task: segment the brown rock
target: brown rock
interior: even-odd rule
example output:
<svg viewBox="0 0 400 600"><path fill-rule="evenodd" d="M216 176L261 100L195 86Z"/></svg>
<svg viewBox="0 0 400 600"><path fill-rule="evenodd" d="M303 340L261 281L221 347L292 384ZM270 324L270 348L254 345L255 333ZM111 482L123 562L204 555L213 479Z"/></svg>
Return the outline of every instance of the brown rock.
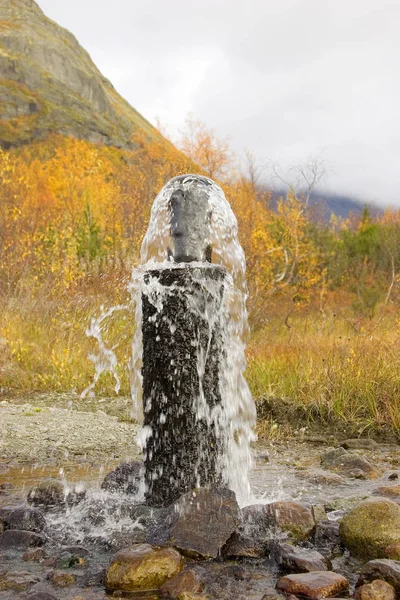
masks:
<svg viewBox="0 0 400 600"><path fill-rule="evenodd" d="M75 576L71 573L67 573L62 571L51 571L48 576L49 581L56 587L68 587L74 584L76 580Z"/></svg>
<svg viewBox="0 0 400 600"><path fill-rule="evenodd" d="M353 597L357 600L396 600L396 593L394 587L385 581L377 579L372 582L373 583L366 584L357 589Z"/></svg>
<svg viewBox="0 0 400 600"><path fill-rule="evenodd" d="M166 581L178 573L183 568L183 560L180 554L172 548L154 548L147 544L140 544L128 550L122 550L115 555L106 573L105 586L107 590L120 590L130 592L158 590Z"/></svg>
<svg viewBox="0 0 400 600"><path fill-rule="evenodd" d="M43 535L28 531L13 530L5 530L0 536L0 549L19 547L35 547L45 545L46 539Z"/></svg>
<svg viewBox="0 0 400 600"><path fill-rule="evenodd" d="M293 574L282 577L277 584L277 588L287 593L300 594L311 599L315 599L326 598L333 595L337 595L340 592L348 589L349 583L345 577L336 573L327 571L317 572L301 574Z"/></svg>
<svg viewBox="0 0 400 600"><path fill-rule="evenodd" d="M280 567L284 572L295 573L306 573L316 571L328 571L331 567L330 561L325 558L317 551L305 549L290 545L290 544L283 543L278 545L277 558Z"/></svg>
<svg viewBox="0 0 400 600"><path fill-rule="evenodd" d="M177 599L183 592L192 593L201 592L204 586L195 571L189 569L179 573L164 583L160 588L160 592L164 595L169 598Z"/></svg>
<svg viewBox="0 0 400 600"><path fill-rule="evenodd" d="M9 509L5 508L0 510L0 521L3 525L4 530L8 529L12 529L30 531L40 533L46 530L46 522L43 515L39 510L30 508L14 509Z"/></svg>
<svg viewBox="0 0 400 600"><path fill-rule="evenodd" d="M311 509L308 505L293 502L283 501L279 501L265 506L265 511L272 519L277 527L290 534L294 540L299 541L306 539L314 530L315 524Z"/></svg>
<svg viewBox="0 0 400 600"><path fill-rule="evenodd" d="M346 449L352 449L377 450L378 446L377 442L371 438L354 438L343 441L340 446Z"/></svg>
<svg viewBox="0 0 400 600"><path fill-rule="evenodd" d="M168 512L145 539L147 543L159 546L174 546L184 555L195 558L216 558L222 547L236 529L240 521L240 511L234 493L229 490L221 488L215 489L202 488L181 496L175 504L168 507Z"/></svg>
<svg viewBox="0 0 400 600"><path fill-rule="evenodd" d="M45 559L46 558L46 554L43 548L35 548L24 553L22 557L24 561L29 562L39 562Z"/></svg>
<svg viewBox="0 0 400 600"><path fill-rule="evenodd" d="M366 458L364 457L349 453L339 456L328 468L334 472L344 476L359 479L378 479L382 474L379 468Z"/></svg>
<svg viewBox="0 0 400 600"><path fill-rule="evenodd" d="M374 494L377 494L383 496L396 497L400 496L400 485L396 485L392 486L382 486L377 488L374 492Z"/></svg>
<svg viewBox="0 0 400 600"><path fill-rule="evenodd" d="M39 581L39 579L35 577L30 573L25 571L19 572L11 572L0 575L0 591L4 591L11 590L18 592L22 592L27 590L33 585Z"/></svg>
<svg viewBox="0 0 400 600"><path fill-rule="evenodd" d="M377 560L372 560L365 564L362 569L360 575L357 585L362 585L365 583L369 583L377 579L383 580L391 584L395 589L397 593L400 593L400 562L398 561L386 559L375 559Z"/></svg>

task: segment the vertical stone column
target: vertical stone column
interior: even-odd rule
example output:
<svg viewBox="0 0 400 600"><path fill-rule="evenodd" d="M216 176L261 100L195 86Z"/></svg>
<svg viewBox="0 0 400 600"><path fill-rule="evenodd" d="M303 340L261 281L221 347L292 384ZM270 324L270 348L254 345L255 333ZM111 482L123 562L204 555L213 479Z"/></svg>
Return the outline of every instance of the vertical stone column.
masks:
<svg viewBox="0 0 400 600"><path fill-rule="evenodd" d="M143 293L142 301L143 357L143 394L144 426L148 436L144 451L146 494L147 502L154 506L167 506L183 494L199 486L221 483L219 459L223 450L223 436L219 430L217 414L221 406L220 384L219 377L222 354L220 308L224 290L225 268L205 263L204 266L185 265L149 270L145 275L146 290L155 285L159 291L157 308L151 300L151 294Z"/></svg>

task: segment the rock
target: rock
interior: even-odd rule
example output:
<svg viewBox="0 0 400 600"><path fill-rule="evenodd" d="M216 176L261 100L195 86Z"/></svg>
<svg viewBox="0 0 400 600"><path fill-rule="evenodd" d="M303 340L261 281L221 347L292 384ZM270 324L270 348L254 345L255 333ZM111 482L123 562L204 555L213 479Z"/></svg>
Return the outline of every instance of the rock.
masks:
<svg viewBox="0 0 400 600"><path fill-rule="evenodd" d="M39 533L46 530L46 521L43 515L39 510L28 508L22 508L16 509L8 508L0 509L0 521L3 525L4 530L11 529L31 531Z"/></svg>
<svg viewBox="0 0 400 600"><path fill-rule="evenodd" d="M317 524L322 521L326 521L327 520L327 516L324 505L317 504L319 505L313 505L311 508L314 521Z"/></svg>
<svg viewBox="0 0 400 600"><path fill-rule="evenodd" d="M35 548L33 549L28 551L23 554L22 559L27 562L39 562L45 559L46 558L46 554L43 548Z"/></svg>
<svg viewBox="0 0 400 600"><path fill-rule="evenodd" d="M11 590L18 592L23 592L39 581L39 579L35 577L30 573L25 571L20 572L11 572L3 574L0 574L0 591L4 591Z"/></svg>
<svg viewBox="0 0 400 600"><path fill-rule="evenodd" d="M400 540L385 548L384 552L385 558L386 558L398 561L400 560Z"/></svg>
<svg viewBox="0 0 400 600"><path fill-rule="evenodd" d="M177 502L169 507L165 517L146 538L146 542L152 544L173 546L180 550L184 555L195 558L216 558L222 547L236 529L240 521L240 511L234 493L229 490L221 488L213 489L201 488L180 497Z"/></svg>
<svg viewBox="0 0 400 600"><path fill-rule="evenodd" d="M340 447L339 448L331 449L322 454L320 460L322 466L326 468L328 468L340 457L346 454L346 450L344 448Z"/></svg>
<svg viewBox="0 0 400 600"><path fill-rule="evenodd" d="M393 501L383 498L371 498L361 502L347 514L345 515L340 524L340 535L346 547L356 556L373 559L385 556L385 549L400 539L400 506Z"/></svg>
<svg viewBox="0 0 400 600"><path fill-rule="evenodd" d="M300 541L306 539L313 531L315 527L315 523L310 506L294 502L284 501L278 501L265 506L266 514L273 520L274 524L282 530L286 532L296 541Z"/></svg>
<svg viewBox="0 0 400 600"><path fill-rule="evenodd" d="M394 587L385 581L378 579L369 584L366 584L357 589L354 595L355 600L396 600L396 593Z"/></svg>
<svg viewBox="0 0 400 600"><path fill-rule="evenodd" d="M388 476L388 478L391 482L392 481L397 480L399 478L399 474L396 472L392 473Z"/></svg>
<svg viewBox="0 0 400 600"><path fill-rule="evenodd" d="M66 551L62 551L57 558L57 563L56 563L58 567L63 569L75 567L83 567L87 566L87 561L85 557Z"/></svg>
<svg viewBox="0 0 400 600"><path fill-rule="evenodd" d="M355 450L353 449L370 450L375 450L379 447L376 441L370 438L354 438L348 439L342 442L340 446L347 450L348 449Z"/></svg>
<svg viewBox="0 0 400 600"><path fill-rule="evenodd" d="M200 594L188 592L184 592L180 593L177 599L178 600L209 600L207 596Z"/></svg>
<svg viewBox="0 0 400 600"><path fill-rule="evenodd" d="M381 486L377 488L374 490L374 494L381 495L379 496L399 497L400 495L400 485L397 485L393 486Z"/></svg>
<svg viewBox="0 0 400 600"><path fill-rule="evenodd" d="M372 580L380 579L386 581L394 587L397 593L400 593L400 561L385 559L377 559L370 561L364 565L361 571L359 579L357 583L358 586L374 581Z"/></svg>
<svg viewBox="0 0 400 600"><path fill-rule="evenodd" d="M15 547L35 547L44 545L46 543L46 539L43 535L35 533L36 532L17 530L5 530L0 536L0 549L11 549Z"/></svg>
<svg viewBox="0 0 400 600"><path fill-rule="evenodd" d="M103 567L102 569L95 569L88 572L83 575L79 580L79 585L84 588L87 587L104 586L106 571Z"/></svg>
<svg viewBox="0 0 400 600"><path fill-rule="evenodd" d="M300 479L306 479L311 483L315 485L328 485L330 486L341 485L345 483L345 479L341 475L320 469L318 469L312 472L300 472L296 473L296 477Z"/></svg>
<svg viewBox="0 0 400 600"><path fill-rule="evenodd" d="M66 573L62 571L51 571L48 575L48 580L56 587L65 588L75 584L76 578L72 573Z"/></svg>
<svg viewBox="0 0 400 600"><path fill-rule="evenodd" d="M159 592L169 598L177 599L183 592L194 593L201 592L204 586L200 580L196 572L190 569L182 571L164 583L160 588Z"/></svg>
<svg viewBox="0 0 400 600"><path fill-rule="evenodd" d="M329 571L332 567L329 560L324 558L320 553L314 550L303 549L286 543L281 543L277 545L276 554L276 559L279 565L279 568L285 572L294 573L306 573L316 571Z"/></svg>
<svg viewBox="0 0 400 600"><path fill-rule="evenodd" d="M343 545L341 539L339 529L339 523L327 520L325 521L321 521L317 523L314 538L314 543L316 548L321 551L329 551L330 555L332 556L341 554Z"/></svg>
<svg viewBox="0 0 400 600"><path fill-rule="evenodd" d="M251 558L256 558L265 556L268 552L273 544L277 536L276 527L273 518L265 511L265 505L251 505L242 509L241 514L241 521L238 527L223 547L221 553L226 558L246 557Z"/></svg>
<svg viewBox="0 0 400 600"><path fill-rule="evenodd" d="M106 573L105 584L106 589L110 591L117 590L128 592L150 591L159 589L165 582L182 570L183 564L183 560L180 554L175 550L171 548L153 548L147 544L142 544L132 547L131 549L118 552L114 557Z"/></svg>
<svg viewBox="0 0 400 600"><path fill-rule="evenodd" d="M326 598L329 596L336 595L340 592L348 589L349 583L347 579L341 575L330 571L322 571L303 574L292 574L282 577L277 584L277 588L287 593L300 594L312 599Z"/></svg>
<svg viewBox="0 0 400 600"><path fill-rule="evenodd" d="M347 477L362 479L376 479L382 475L381 471L371 462L365 457L346 452L343 448L339 448L322 456L322 463L325 467L334 472Z"/></svg>
<svg viewBox="0 0 400 600"><path fill-rule="evenodd" d="M65 488L63 483L58 480L49 478L44 480L39 483L28 492L27 500L31 505L48 507L63 505L65 504Z"/></svg>
<svg viewBox="0 0 400 600"><path fill-rule="evenodd" d="M287 596L285 597L277 593L275 594L269 594L269 593L262 596L261 600L288 600L288 598Z"/></svg>
<svg viewBox="0 0 400 600"><path fill-rule="evenodd" d="M126 494L137 495L139 491L143 478L144 470L143 463L138 461L128 463L124 463L119 466L113 471L107 474L101 485L101 489L113 492L122 492Z"/></svg>

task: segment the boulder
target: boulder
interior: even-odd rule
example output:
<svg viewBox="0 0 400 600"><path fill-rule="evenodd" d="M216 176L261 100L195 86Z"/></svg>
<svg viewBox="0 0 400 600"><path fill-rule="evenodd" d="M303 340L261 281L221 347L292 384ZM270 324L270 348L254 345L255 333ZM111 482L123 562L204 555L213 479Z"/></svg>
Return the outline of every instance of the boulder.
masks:
<svg viewBox="0 0 400 600"><path fill-rule="evenodd" d="M314 543L316 548L320 551L325 553L328 551L331 556L338 555L342 553L343 546L340 535L339 528L339 523L337 522L327 520L325 521L320 521L316 526L314 537Z"/></svg>
<svg viewBox="0 0 400 600"><path fill-rule="evenodd" d="M71 586L75 584L76 578L74 574L66 572L55 570L57 571L51 571L48 575L48 580L56 587L62 588Z"/></svg>
<svg viewBox="0 0 400 600"><path fill-rule="evenodd" d="M39 579L30 573L25 571L19 572L13 572L0 574L0 591L8 591L23 592L27 590L35 584L38 583Z"/></svg>
<svg viewBox="0 0 400 600"><path fill-rule="evenodd" d="M396 592L393 586L385 581L377 579L371 583L363 585L357 589L354 595L355 600L396 600Z"/></svg>
<svg viewBox="0 0 400 600"><path fill-rule="evenodd" d="M379 579L386 581L393 586L398 594L400 593L400 561L398 561L387 559L375 559L377 560L372 560L365 564L362 569L357 584L359 586L373 581Z"/></svg>
<svg viewBox="0 0 400 600"><path fill-rule="evenodd" d="M276 559L279 565L280 570L290 573L306 573L316 571L327 571L332 568L329 560L315 550L311 550L297 547L286 543L281 543L277 545L275 553Z"/></svg>
<svg viewBox="0 0 400 600"><path fill-rule="evenodd" d="M105 584L106 589L110 591L119 590L126 592L136 592L157 590L169 579L170 579L183 569L183 560L180 554L175 550L171 548L154 548L147 544L140 544L129 549L118 552L114 557L106 573Z"/></svg>
<svg viewBox="0 0 400 600"><path fill-rule="evenodd" d="M164 597L175 599L179 598L181 594L185 592L194 594L195 593L201 592L204 587L197 574L194 570L188 569L180 572L163 584L160 588L160 592Z"/></svg>
<svg viewBox="0 0 400 600"><path fill-rule="evenodd" d="M346 453L344 450L345 453L340 455L325 466L328 469L343 476L359 479L378 479L382 474L379 468L366 458L352 453Z"/></svg>
<svg viewBox="0 0 400 600"><path fill-rule="evenodd" d="M340 535L346 547L350 550L352 554L359 557L373 559L385 556L385 549L392 544L400 540L400 506L391 500L383 498L371 498L361 502L354 508L350 512L345 515L340 524Z"/></svg>
<svg viewBox="0 0 400 600"><path fill-rule="evenodd" d="M24 508L19 508L15 509L11 508L0 509L0 524L2 524L3 530L12 529L30 531L39 533L46 530L46 521L42 513L38 509Z"/></svg>
<svg viewBox="0 0 400 600"><path fill-rule="evenodd" d="M128 463L124 463L119 466L113 471L107 474L101 485L102 489L110 492L119 493L123 493L131 495L137 495L140 489L142 480L143 480L144 470L143 463L138 461Z"/></svg>
<svg viewBox="0 0 400 600"><path fill-rule="evenodd" d="M274 543L277 536L276 528L273 518L266 512L265 505L249 505L241 510L241 521L236 530L228 540L222 549L222 555L226 558L235 558L239 557L256 558L265 556L269 551Z"/></svg>
<svg viewBox="0 0 400 600"><path fill-rule="evenodd" d="M336 595L340 592L347 590L349 586L348 580L342 575L329 571L316 572L311 573L286 575L280 579L277 584L277 588L283 591L287 594L299 594L311 599L318 599Z"/></svg>
<svg viewBox="0 0 400 600"><path fill-rule="evenodd" d="M170 506L163 517L156 525L146 539L147 543L160 546L174 546L184 555L194 558L216 558L225 543L236 529L240 521L240 511L234 493L228 489L220 488L213 489L207 488L200 488L184 495L179 498L176 503Z"/></svg>
<svg viewBox="0 0 400 600"><path fill-rule="evenodd" d="M277 527L283 531L288 533L294 541L299 541L307 539L315 528L315 523L312 512L311 507L308 505L295 502L283 501L278 501L265 506L265 511L267 515Z"/></svg>
<svg viewBox="0 0 400 600"><path fill-rule="evenodd" d="M8 549L24 547L35 547L44 545L46 542L46 538L41 534L29 531L17 530L11 530L11 529L3 532L0 536L0 549Z"/></svg>

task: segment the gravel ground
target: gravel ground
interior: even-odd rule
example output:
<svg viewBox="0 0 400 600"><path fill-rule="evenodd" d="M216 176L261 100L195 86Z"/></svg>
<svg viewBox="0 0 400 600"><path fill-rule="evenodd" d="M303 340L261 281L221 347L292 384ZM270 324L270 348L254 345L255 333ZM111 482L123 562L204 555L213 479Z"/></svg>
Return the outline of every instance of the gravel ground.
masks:
<svg viewBox="0 0 400 600"><path fill-rule="evenodd" d="M75 460L81 461L86 457L93 459L122 459L139 457L140 452L135 440L138 429L138 424L127 422L120 422L117 417L100 410L88 412L60 407L39 406L26 403L17 405L13 402L0 401L0 462L8 464L23 464L45 463L50 461Z"/></svg>

